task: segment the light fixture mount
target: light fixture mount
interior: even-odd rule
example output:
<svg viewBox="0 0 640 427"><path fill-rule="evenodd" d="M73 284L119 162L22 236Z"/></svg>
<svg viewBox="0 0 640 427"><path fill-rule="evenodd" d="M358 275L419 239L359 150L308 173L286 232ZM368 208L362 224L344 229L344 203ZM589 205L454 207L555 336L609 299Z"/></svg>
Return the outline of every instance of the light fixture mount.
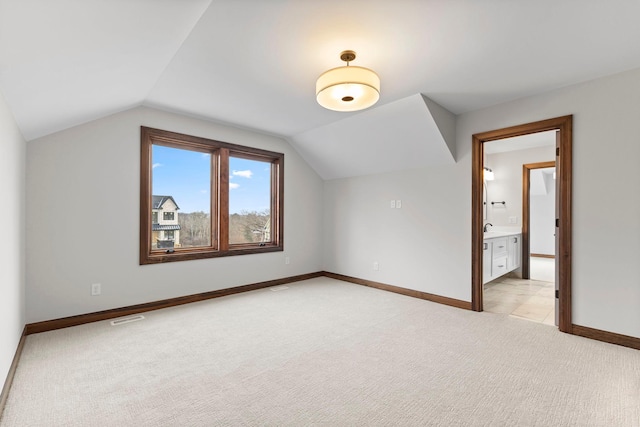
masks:
<svg viewBox="0 0 640 427"><path fill-rule="evenodd" d="M380 80L377 74L368 68L353 66L348 64L356 58L356 51L346 50L340 53L340 60L347 62L346 66L338 67L327 71L320 76L316 83L316 97L319 104L327 109L344 112L361 110L373 105L379 100L380 86Z"/></svg>
<svg viewBox="0 0 640 427"><path fill-rule="evenodd" d="M356 59L356 54L354 51L350 50L346 50L342 52L341 51L340 58L341 60L347 62L347 63L351 62Z"/></svg>

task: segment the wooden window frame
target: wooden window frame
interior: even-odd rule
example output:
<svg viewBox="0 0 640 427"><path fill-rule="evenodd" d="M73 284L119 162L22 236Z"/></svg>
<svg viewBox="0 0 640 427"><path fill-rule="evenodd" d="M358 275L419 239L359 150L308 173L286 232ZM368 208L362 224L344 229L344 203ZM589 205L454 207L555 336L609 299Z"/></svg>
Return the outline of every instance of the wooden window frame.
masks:
<svg viewBox="0 0 640 427"><path fill-rule="evenodd" d="M209 139L141 126L140 209L140 265L261 253L283 251L284 189L284 154L256 148L243 146ZM172 250L152 249L152 145L161 145L175 148L210 153L212 161L211 186L211 242L209 246L190 248L176 248ZM271 163L271 233L269 242L229 244L229 156Z"/></svg>

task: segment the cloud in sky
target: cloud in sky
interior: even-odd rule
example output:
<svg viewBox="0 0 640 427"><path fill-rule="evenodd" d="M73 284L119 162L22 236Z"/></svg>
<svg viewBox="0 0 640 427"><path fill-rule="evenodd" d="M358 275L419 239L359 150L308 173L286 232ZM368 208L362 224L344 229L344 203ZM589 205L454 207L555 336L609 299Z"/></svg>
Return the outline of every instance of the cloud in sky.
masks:
<svg viewBox="0 0 640 427"><path fill-rule="evenodd" d="M237 189L240 185L241 184L233 183L229 183L229 188L232 189Z"/></svg>
<svg viewBox="0 0 640 427"><path fill-rule="evenodd" d="M156 169L154 168L159 167L163 165L160 163L155 163L152 165L152 169Z"/></svg>
<svg viewBox="0 0 640 427"><path fill-rule="evenodd" d="M250 170L242 170L240 171L234 170L232 173L233 176L238 176L246 178L251 178L253 174L254 173Z"/></svg>

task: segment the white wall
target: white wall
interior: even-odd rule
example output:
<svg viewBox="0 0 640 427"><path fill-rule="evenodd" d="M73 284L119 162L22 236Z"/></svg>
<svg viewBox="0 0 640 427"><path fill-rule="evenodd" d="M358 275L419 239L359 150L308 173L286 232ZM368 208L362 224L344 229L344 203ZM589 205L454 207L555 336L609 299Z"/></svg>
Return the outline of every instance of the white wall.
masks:
<svg viewBox="0 0 640 427"><path fill-rule="evenodd" d="M470 174L462 162L450 166L327 181L325 185L325 213L324 269L328 271L463 300L470 300L470 186ZM390 209L390 200L401 200L401 209ZM458 154L468 152L470 147L458 147ZM373 262L379 262L379 271L373 269ZM469 282L469 287L459 285Z"/></svg>
<svg viewBox="0 0 640 427"><path fill-rule="evenodd" d="M24 220L25 206L25 162L26 144L8 107L2 94L0 94L0 194L2 198L2 209L0 209L0 224L2 224L2 244L0 244L0 389L8 372L18 345L25 322L25 265L24 258L25 224Z"/></svg>
<svg viewBox="0 0 640 427"><path fill-rule="evenodd" d="M486 182L487 190L487 218L485 222L489 222L495 226L515 226L522 227L522 174L523 164L550 161L555 161L555 146L547 146L485 155L485 166L493 170L495 179ZM516 217L516 223L509 223L509 217ZM492 201L499 202L505 201L505 204L491 204Z"/></svg>
<svg viewBox="0 0 640 427"><path fill-rule="evenodd" d="M27 323L91 312L314 272L321 270L322 180L283 139L146 108L137 108L29 142L27 152ZM285 185L284 252L258 254L139 266L139 221L140 129L141 125L285 153ZM90 296L90 283L102 283L102 296ZM289 256L292 262L285 266L284 257Z"/></svg>
<svg viewBox="0 0 640 427"><path fill-rule="evenodd" d="M325 270L471 301L471 142L472 134L570 114L574 114L573 153L573 231L572 306L574 324L632 336L640 338L640 281L636 266L640 253L640 171L636 164L640 155L640 136L637 125L640 114L640 69L461 115L457 123L457 163L453 166L325 182L325 231L324 266ZM404 200L402 210L390 210L388 201L393 198ZM371 263L377 260L380 264L380 272L372 272Z"/></svg>
<svg viewBox="0 0 640 427"><path fill-rule="evenodd" d="M471 134L569 114L573 114L573 214L572 319L575 324L632 336L640 338L640 281L636 266L640 251L640 172L636 162L640 155L640 139L637 122L640 112L640 68L628 72L561 89L544 94L461 115L458 120L457 137L460 144L470 144ZM460 159L470 166L470 158ZM599 170L610 172L604 174L592 172Z"/></svg>

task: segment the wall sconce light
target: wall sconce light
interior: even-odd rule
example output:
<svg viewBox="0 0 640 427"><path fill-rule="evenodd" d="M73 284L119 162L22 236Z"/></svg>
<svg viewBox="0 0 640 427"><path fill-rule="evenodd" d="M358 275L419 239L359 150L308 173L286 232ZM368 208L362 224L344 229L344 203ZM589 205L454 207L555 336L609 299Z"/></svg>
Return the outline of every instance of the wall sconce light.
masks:
<svg viewBox="0 0 640 427"><path fill-rule="evenodd" d="M380 79L375 72L367 68L355 66L349 66L349 62L353 61L356 57L355 51L346 50L341 53L340 58L348 65L331 69L325 72L316 80L316 92L317 102L325 108L336 111L347 112L365 109L372 106L378 101L380 94Z"/></svg>
<svg viewBox="0 0 640 427"><path fill-rule="evenodd" d="M490 181L495 179L494 173L491 168L484 167L483 173L483 177L485 181Z"/></svg>

